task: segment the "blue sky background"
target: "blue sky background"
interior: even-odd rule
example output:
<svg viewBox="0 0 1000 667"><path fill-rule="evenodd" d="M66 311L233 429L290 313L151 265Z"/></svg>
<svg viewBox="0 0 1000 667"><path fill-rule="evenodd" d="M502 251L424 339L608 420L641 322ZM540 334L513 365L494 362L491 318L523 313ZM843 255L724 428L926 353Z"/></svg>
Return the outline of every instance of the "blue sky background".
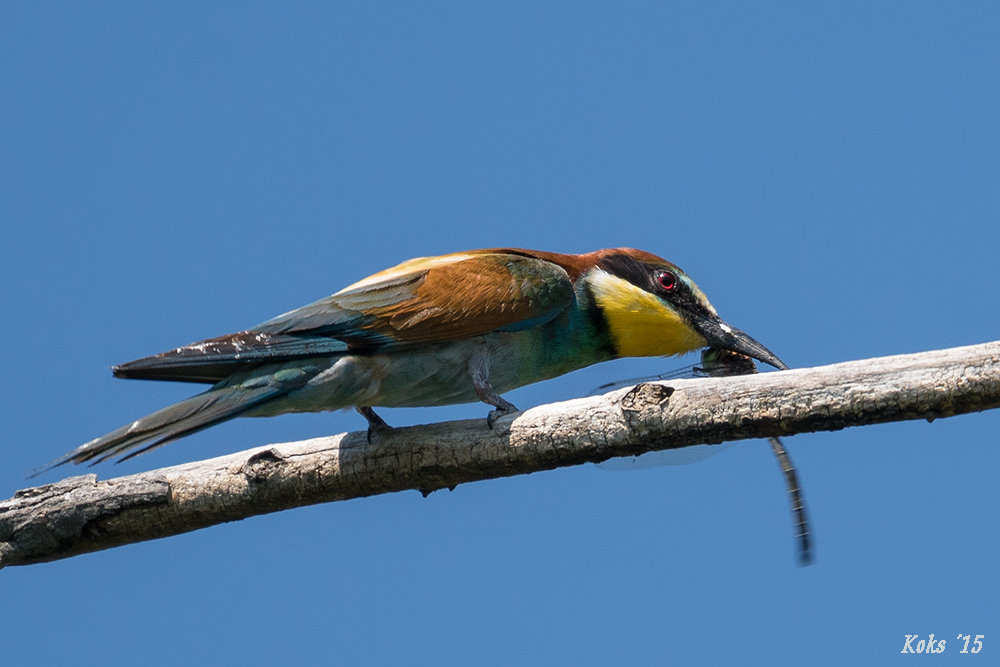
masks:
<svg viewBox="0 0 1000 667"><path fill-rule="evenodd" d="M1000 11L995 3L686 3L180 3L1 3L0 8L0 349L5 350L0 497L28 485L21 474L98 435L192 393L196 387L112 379L110 365L256 324L410 257L501 245L577 253L610 246L637 246L675 261L699 283L722 315L797 367L970 344L1000 339L998 252L1000 248ZM59 562L0 571L0 626L5 664L288 664L299 661L357 664L884 664L899 657L905 633L949 640L935 664L985 663L998 648L998 412L789 438L817 533L817 564L797 569L784 484L765 441L745 442L698 464L614 474L589 466L468 485L425 498L411 492L301 509ZM95 468L104 478L214 456L258 445L361 429L364 421L352 412L230 422L123 465ZM521 408L582 395L602 382L670 370L692 359L613 362L511 393ZM485 416L483 405L384 412L395 425ZM986 634L984 654L959 656L957 634ZM78 471L64 468L37 481L51 482Z"/></svg>

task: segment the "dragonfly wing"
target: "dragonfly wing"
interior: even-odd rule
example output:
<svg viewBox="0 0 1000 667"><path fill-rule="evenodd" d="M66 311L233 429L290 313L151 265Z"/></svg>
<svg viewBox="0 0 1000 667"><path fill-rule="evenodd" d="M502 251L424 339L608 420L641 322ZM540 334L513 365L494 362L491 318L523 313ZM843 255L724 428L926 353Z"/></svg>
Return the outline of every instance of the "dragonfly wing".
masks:
<svg viewBox="0 0 1000 667"><path fill-rule="evenodd" d="M618 472L645 469L669 465L684 465L699 462L731 447L736 442L729 442L716 445L703 444L673 449L648 452L638 456L630 457L618 457L596 464L602 470Z"/></svg>

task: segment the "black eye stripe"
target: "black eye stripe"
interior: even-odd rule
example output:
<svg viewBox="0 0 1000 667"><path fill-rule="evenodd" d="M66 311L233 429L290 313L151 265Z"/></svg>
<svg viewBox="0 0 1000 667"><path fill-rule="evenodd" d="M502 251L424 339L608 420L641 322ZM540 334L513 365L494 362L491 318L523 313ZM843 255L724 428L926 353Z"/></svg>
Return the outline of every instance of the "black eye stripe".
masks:
<svg viewBox="0 0 1000 667"><path fill-rule="evenodd" d="M610 255L599 259L598 268L627 281L640 288L663 298L684 311L702 316L710 316L708 309L696 298L685 281L675 272L661 265L650 264L626 255ZM665 289L658 278L662 274L674 275L674 285L672 289Z"/></svg>
<svg viewBox="0 0 1000 667"><path fill-rule="evenodd" d="M602 258L597 265L605 271L625 280L642 289L661 296L676 295L687 291L686 286L673 271L662 266L652 265L627 255L613 255ZM669 290L663 286L658 278L663 274L673 277L673 288Z"/></svg>
<svg viewBox="0 0 1000 667"><path fill-rule="evenodd" d="M598 267L613 275L623 279L644 290L653 291L659 286L654 275L659 271L664 271L662 267L655 268L628 255L610 255L601 258L598 263Z"/></svg>

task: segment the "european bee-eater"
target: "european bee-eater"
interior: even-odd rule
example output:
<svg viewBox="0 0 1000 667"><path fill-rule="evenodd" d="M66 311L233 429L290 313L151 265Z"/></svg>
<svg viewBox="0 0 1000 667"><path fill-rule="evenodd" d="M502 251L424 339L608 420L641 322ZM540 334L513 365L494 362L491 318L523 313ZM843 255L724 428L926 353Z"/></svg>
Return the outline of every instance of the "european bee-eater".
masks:
<svg viewBox="0 0 1000 667"><path fill-rule="evenodd" d="M319 412L354 407L369 421L369 433L385 426L374 407L433 406L481 401L494 407L487 421L516 410L500 393L617 357L677 355L709 346L744 354L783 370L788 367L756 340L723 322L697 285L675 265L647 252L625 248L574 255L502 247L414 259L364 279L331 296L241 332L207 340L114 367L116 377L207 383L211 389L154 413L85 444L51 464L97 462L131 451L127 458L237 416L271 416L292 412Z"/></svg>

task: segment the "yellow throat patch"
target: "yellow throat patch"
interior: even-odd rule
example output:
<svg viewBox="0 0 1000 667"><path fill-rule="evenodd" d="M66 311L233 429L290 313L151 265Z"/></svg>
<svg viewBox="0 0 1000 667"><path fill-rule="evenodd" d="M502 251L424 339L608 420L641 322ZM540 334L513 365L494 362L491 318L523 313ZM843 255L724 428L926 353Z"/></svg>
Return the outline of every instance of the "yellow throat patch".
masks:
<svg viewBox="0 0 1000 667"><path fill-rule="evenodd" d="M592 276L590 282L597 305L601 308L608 324L613 342L620 356L631 357L678 355L707 346L707 341L669 306L656 296L618 277L598 269Z"/></svg>

